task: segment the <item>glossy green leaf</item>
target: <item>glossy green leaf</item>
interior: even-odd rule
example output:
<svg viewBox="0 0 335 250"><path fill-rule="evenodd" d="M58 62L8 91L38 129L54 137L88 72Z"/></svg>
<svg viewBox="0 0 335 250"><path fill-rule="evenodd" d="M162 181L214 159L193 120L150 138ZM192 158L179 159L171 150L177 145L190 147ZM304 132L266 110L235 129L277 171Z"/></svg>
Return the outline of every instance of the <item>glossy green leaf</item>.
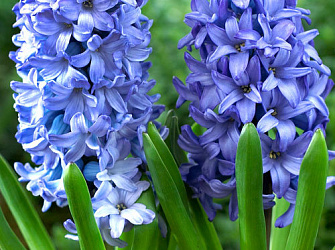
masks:
<svg viewBox="0 0 335 250"><path fill-rule="evenodd" d="M171 233L170 235L169 242L167 250L176 250L180 249L178 247L177 241L175 235Z"/></svg>
<svg viewBox="0 0 335 250"><path fill-rule="evenodd" d="M328 170L328 152L325 140L321 130L317 130L314 135L301 164L296 203L295 212L286 248L288 250L304 250L313 249L315 242L318 230L324 203L326 185L326 181Z"/></svg>
<svg viewBox="0 0 335 250"><path fill-rule="evenodd" d="M187 211L189 211L189 207L186 190L180 174L178 166L171 153L169 149L160 135L154 124L150 122L148 125L148 134L158 153L165 165L167 169L167 170L171 176L174 183L177 189Z"/></svg>
<svg viewBox="0 0 335 250"><path fill-rule="evenodd" d="M134 240L134 227L133 229L127 232L123 232L121 236L120 235L120 239L126 242L127 242L127 246L123 247L124 248L119 247L115 247L116 250L130 250L132 249L132 245Z"/></svg>
<svg viewBox="0 0 335 250"><path fill-rule="evenodd" d="M270 250L281 250L285 248L291 226L290 225L283 228L278 228L274 226L276 219L285 213L289 207L290 203L285 200L284 198L280 199L279 200L276 196L275 201L276 205L273 207L272 212L272 225L270 243Z"/></svg>
<svg viewBox="0 0 335 250"><path fill-rule="evenodd" d="M168 170L166 165L171 161L164 161L162 156L157 149L155 144L153 143L148 134L144 133L143 136L144 149L148 165L155 188L157 196L163 209L169 225L173 233L176 235L178 244L182 250L206 249L201 237L197 233L186 209L174 180Z"/></svg>
<svg viewBox="0 0 335 250"><path fill-rule="evenodd" d="M169 128L169 134L165 141L167 145L175 159L179 167L182 163L187 163L188 161L187 155L186 152L181 149L178 144L178 140L180 133L178 121L178 118L173 110L170 110L168 113L165 124L165 126Z"/></svg>
<svg viewBox="0 0 335 250"><path fill-rule="evenodd" d="M159 242L162 237L158 225L158 221L157 216L152 223L145 225L134 226L134 232L133 241L131 245L131 250L144 250L153 249L151 250L159 249L158 246ZM155 199L154 196L153 191L150 187L149 189L142 193L140 198L137 201L137 203L141 203L145 205L149 209L153 211L157 214L155 203ZM141 178L149 181L147 177L145 176Z"/></svg>
<svg viewBox="0 0 335 250"><path fill-rule="evenodd" d="M66 193L71 214L75 223L79 238L79 241L81 249L96 250L105 249L104 244L97 225L94 217L93 210L88 188L85 180L80 170L75 163L71 163L65 168L64 173L64 178L63 180Z"/></svg>
<svg viewBox="0 0 335 250"><path fill-rule="evenodd" d="M41 220L29 199L27 192L23 188L18 181L16 176L12 168L5 160L1 155L0 158L0 188L1 192L13 215L30 249L55 249L48 234Z"/></svg>
<svg viewBox="0 0 335 250"><path fill-rule="evenodd" d="M256 128L252 123L248 123L243 127L238 144L236 159L236 186L238 199L240 234L240 246L242 250L246 249L249 250L267 250L265 220L264 215L262 194L263 190L263 178L262 157L260 140Z"/></svg>
<svg viewBox="0 0 335 250"><path fill-rule="evenodd" d="M206 245L208 249L213 250L217 250L222 249L221 244L214 226L213 223L208 220L208 217L200 203L199 199L191 198L190 200L190 204L191 218L195 225L198 230L199 234L205 239L206 239Z"/></svg>
<svg viewBox="0 0 335 250"><path fill-rule="evenodd" d="M221 249L221 245L213 224L214 223L210 222L198 199L191 198L192 195L190 191L188 197L190 197L189 201L190 201L191 216L192 220L195 224L196 228L201 235L206 239L206 244L209 249ZM185 152L179 147L177 142L180 132L179 130L178 119L175 115L175 112L172 110L170 110L167 116L165 125L169 128L169 135L167 139L166 138L166 143L168 147L172 153L178 164L184 163L188 162ZM200 126L199 129L203 129Z"/></svg>
<svg viewBox="0 0 335 250"><path fill-rule="evenodd" d="M22 250L26 249L15 234L9 225L0 207L0 249L5 250L14 250L12 249L18 250Z"/></svg>

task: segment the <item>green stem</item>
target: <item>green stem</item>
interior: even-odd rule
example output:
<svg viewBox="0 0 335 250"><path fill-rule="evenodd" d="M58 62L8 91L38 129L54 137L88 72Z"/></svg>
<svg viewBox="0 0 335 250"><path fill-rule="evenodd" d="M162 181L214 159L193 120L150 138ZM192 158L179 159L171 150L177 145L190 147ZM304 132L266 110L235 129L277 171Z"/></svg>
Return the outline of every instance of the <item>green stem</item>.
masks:
<svg viewBox="0 0 335 250"><path fill-rule="evenodd" d="M266 233L267 249L269 249L270 244L270 240L272 225L272 208L269 209L265 210L264 211L265 220L266 226ZM272 182L270 173L269 172L265 174L264 173L263 180L264 183L263 188L263 193L266 194L271 194L273 193L272 188Z"/></svg>
<svg viewBox="0 0 335 250"><path fill-rule="evenodd" d="M276 205L274 206L272 216L272 222L273 220L272 227L270 243L270 250L281 250L285 248L287 240L290 230L290 225L283 228L279 228L274 226L276 219L285 213L289 207L290 204L284 198L280 199L279 200L276 196L275 201Z"/></svg>

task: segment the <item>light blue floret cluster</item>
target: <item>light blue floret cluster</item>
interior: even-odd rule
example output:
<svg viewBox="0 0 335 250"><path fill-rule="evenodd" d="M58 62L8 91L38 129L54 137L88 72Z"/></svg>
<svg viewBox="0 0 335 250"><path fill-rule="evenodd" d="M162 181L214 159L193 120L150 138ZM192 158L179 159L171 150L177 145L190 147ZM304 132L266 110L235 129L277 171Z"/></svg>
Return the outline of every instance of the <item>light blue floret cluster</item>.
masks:
<svg viewBox="0 0 335 250"><path fill-rule="evenodd" d="M75 162L81 169L94 196L92 200L96 218L105 241L113 245L124 244L117 239L125 228L129 229L133 225L150 224L156 215L143 205L135 203L141 193L149 187L149 182L140 181L142 167L145 157L142 148L142 134L146 129L147 123L156 119L164 109L164 106L152 104L159 100L159 95L148 96L147 92L155 86L155 80L148 80L148 70L151 66L150 62L145 62L152 50L148 47L151 37L149 30L153 22L141 13L141 8L146 4L146 0L22 0L15 5L13 10L18 17L14 26L20 28L20 33L13 37L14 44L19 47L17 51L9 53L23 82L12 82L11 86L14 91L15 108L19 115L18 131L16 135L17 140L30 155L35 168L29 164L15 163L15 169L20 176L20 180L28 182L27 189L37 196L43 197L44 201L43 211L47 211L53 202L60 206L68 205L62 181L63 169L68 163ZM69 220L65 224L70 232L75 232L74 226ZM163 128L161 131L163 138L167 131Z"/></svg>

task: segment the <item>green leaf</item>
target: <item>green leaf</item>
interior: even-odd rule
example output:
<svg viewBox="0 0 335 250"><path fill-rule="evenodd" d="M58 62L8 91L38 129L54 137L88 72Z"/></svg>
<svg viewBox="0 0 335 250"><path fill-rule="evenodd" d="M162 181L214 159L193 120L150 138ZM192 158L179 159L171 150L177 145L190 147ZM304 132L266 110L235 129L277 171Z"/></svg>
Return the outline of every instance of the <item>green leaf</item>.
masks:
<svg viewBox="0 0 335 250"><path fill-rule="evenodd" d="M148 165L158 198L162 207L170 227L177 239L178 244L182 250L206 249L204 244L200 235L198 235L190 218L187 209L184 204L175 182L166 165L170 163L170 161L165 159L157 149L156 146L151 139L148 134L144 133L143 136L144 149Z"/></svg>
<svg viewBox="0 0 335 250"><path fill-rule="evenodd" d="M222 249L221 244L214 226L213 223L208 220L208 217L203 208L198 198L191 198L190 200L190 204L191 218L195 225L198 230L199 234L205 239L206 239L206 244L207 248L213 250Z"/></svg>
<svg viewBox="0 0 335 250"><path fill-rule="evenodd" d="M326 183L328 168L328 152L325 140L322 132L319 128L315 133L304 157L301 165L298 186L295 212L287 244L286 249L290 250L309 249L313 249L315 242L323 208L326 188Z"/></svg>
<svg viewBox="0 0 335 250"><path fill-rule="evenodd" d="M97 225L94 217L93 210L88 188L85 180L80 170L75 163L71 163L65 168L64 173L64 178L63 180L66 193L70 210L75 223L79 238L79 241L81 249L96 250L105 249L104 244Z"/></svg>
<svg viewBox="0 0 335 250"><path fill-rule="evenodd" d="M262 194L263 188L263 176L262 157L260 140L256 128L252 123L248 123L243 127L238 144L236 159L236 186L238 199L240 234L240 249L257 250L267 249L266 237L265 220L264 215Z"/></svg>
<svg viewBox="0 0 335 250"><path fill-rule="evenodd" d="M134 226L134 233L133 240L131 246L131 250L142 250L155 249L159 249L158 246L159 242L162 237L160 233L160 230L158 226L158 221L157 216L152 223L145 225ZM153 190L150 188L143 192L137 202L146 205L147 208L155 212L156 216L157 214ZM143 175L142 180L149 181L147 177Z"/></svg>
<svg viewBox="0 0 335 250"><path fill-rule="evenodd" d="M178 140L180 133L178 121L178 117L175 115L173 110L170 110L167 115L165 126L169 128L169 134L165 141L167 145L175 159L179 167L182 163L186 163L188 162L188 158L187 157L186 152L181 149L178 144Z"/></svg>
<svg viewBox="0 0 335 250"><path fill-rule="evenodd" d="M12 230L4 216L3 212L2 211L0 207L0 249L5 250L14 250L12 249L18 250L22 250L26 249Z"/></svg>
<svg viewBox="0 0 335 250"><path fill-rule="evenodd" d="M174 183L178 190L180 196L182 200L187 211L189 211L189 207L187 195L185 187L180 174L178 166L173 157L169 149L161 137L159 133L154 124L150 122L148 125L148 134L158 153L165 165L167 169L167 170L171 176Z"/></svg>
<svg viewBox="0 0 335 250"><path fill-rule="evenodd" d="M194 123L191 127L192 131L196 134L195 135L199 136L203 134L206 130L205 128L196 123Z"/></svg>
<svg viewBox="0 0 335 250"><path fill-rule="evenodd" d="M1 192L13 215L30 249L44 249L42 250L55 249L48 234L41 220L29 199L27 192L23 188L18 181L16 176L11 166L6 162L4 158L0 154L0 188Z"/></svg>
<svg viewBox="0 0 335 250"><path fill-rule="evenodd" d="M133 229L127 232L123 232L121 236L120 235L120 239L126 242L127 242L127 246L123 247L124 248L120 247L115 247L116 250L130 250L132 249L132 245L134 240L134 227Z"/></svg>
<svg viewBox="0 0 335 250"><path fill-rule="evenodd" d="M178 244L176 238L176 237L172 232L170 235L169 242L167 250L179 250Z"/></svg>
<svg viewBox="0 0 335 250"><path fill-rule="evenodd" d="M276 219L285 213L289 207L290 203L285 200L284 198L280 199L279 200L276 196L275 201L276 205L273 207L272 212L272 225L270 243L270 250L283 250L286 245L287 240L290 230L290 225L283 228L279 228L274 226Z"/></svg>

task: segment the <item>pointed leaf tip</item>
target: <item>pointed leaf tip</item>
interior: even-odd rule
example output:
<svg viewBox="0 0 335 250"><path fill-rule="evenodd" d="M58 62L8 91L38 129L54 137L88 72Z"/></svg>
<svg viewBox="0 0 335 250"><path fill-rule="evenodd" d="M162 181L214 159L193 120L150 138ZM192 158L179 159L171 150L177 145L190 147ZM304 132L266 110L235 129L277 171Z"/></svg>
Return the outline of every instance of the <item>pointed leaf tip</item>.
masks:
<svg viewBox="0 0 335 250"><path fill-rule="evenodd" d="M64 178L63 180L66 193L71 214L74 220L78 234L81 249L85 249L90 250L90 249L103 250L105 249L103 241L99 230L94 217L93 210L88 188L85 180L78 166L74 162L67 165L64 171Z"/></svg>
<svg viewBox="0 0 335 250"><path fill-rule="evenodd" d="M244 125L239 139L236 158L236 188L237 192L239 213L240 233L240 245L241 249L260 249L264 250L267 248L266 239L265 219L264 217L262 193L263 193L263 177L262 156L260 140L258 133L255 127L252 123L249 123Z"/></svg>
<svg viewBox="0 0 335 250"><path fill-rule="evenodd" d="M322 131L319 129L315 132L301 164L295 210L293 221L286 248L287 250L304 249L313 249L317 235L319 225L322 213L324 202L328 169L328 152L326 142Z"/></svg>

